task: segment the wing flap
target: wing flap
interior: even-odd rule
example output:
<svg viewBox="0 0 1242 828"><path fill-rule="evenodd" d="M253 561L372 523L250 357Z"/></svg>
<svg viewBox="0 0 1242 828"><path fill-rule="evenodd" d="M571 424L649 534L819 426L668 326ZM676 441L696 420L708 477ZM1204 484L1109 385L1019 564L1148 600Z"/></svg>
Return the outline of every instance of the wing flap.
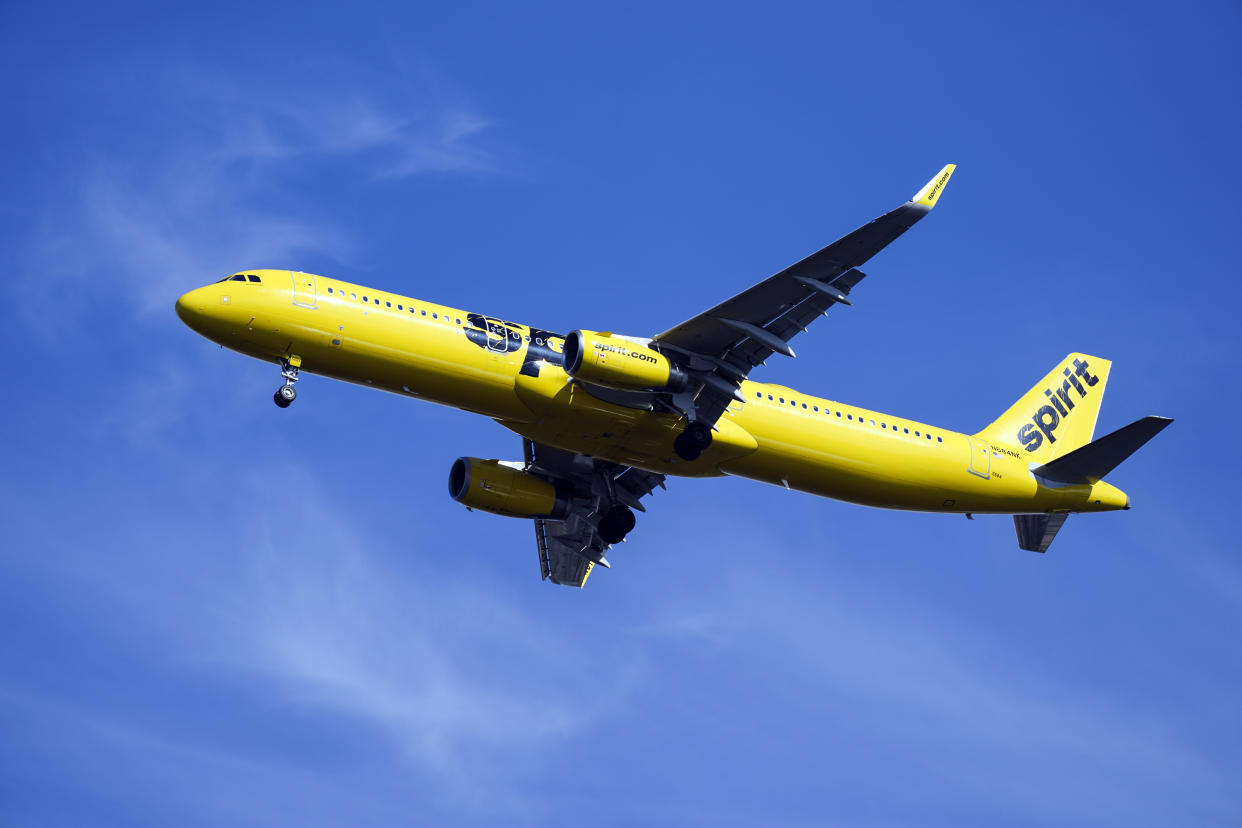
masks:
<svg viewBox="0 0 1242 828"><path fill-rule="evenodd" d="M541 566L542 578L556 584L581 588L585 586L586 581L594 567L594 562L578 553L571 544L567 543L557 534L560 524L537 518L534 522Z"/></svg>
<svg viewBox="0 0 1242 828"><path fill-rule="evenodd" d="M570 513L562 520L534 519L541 578L560 585L583 587L596 564L608 567L607 554L613 547L600 536L599 525L608 508L618 503L645 512L641 499L656 489L664 487L664 475L602 461L527 440L523 441L527 469L543 477L556 480L571 487L574 491Z"/></svg>

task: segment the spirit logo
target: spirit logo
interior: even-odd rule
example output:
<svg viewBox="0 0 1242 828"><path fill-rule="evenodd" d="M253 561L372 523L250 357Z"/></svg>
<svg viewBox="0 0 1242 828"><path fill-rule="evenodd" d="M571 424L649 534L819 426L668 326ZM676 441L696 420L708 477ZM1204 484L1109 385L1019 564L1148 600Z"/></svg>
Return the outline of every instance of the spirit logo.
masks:
<svg viewBox="0 0 1242 828"><path fill-rule="evenodd" d="M1036 410L1029 424L1024 425L1017 433L1017 438L1027 452L1033 452L1041 446L1045 438L1050 444L1056 442L1055 432L1074 408L1073 392L1077 392L1079 401L1087 396L1090 388L1098 384L1099 378L1089 373L1089 362L1076 357L1073 362L1073 371L1068 367L1062 370L1065 378L1059 387L1054 387L1043 391L1049 402Z"/></svg>

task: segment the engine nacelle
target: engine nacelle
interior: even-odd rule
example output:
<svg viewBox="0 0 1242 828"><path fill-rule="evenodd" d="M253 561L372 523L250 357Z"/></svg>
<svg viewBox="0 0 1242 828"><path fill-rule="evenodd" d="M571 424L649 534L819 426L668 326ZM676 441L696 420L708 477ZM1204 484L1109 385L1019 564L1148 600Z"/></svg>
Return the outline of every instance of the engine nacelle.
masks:
<svg viewBox="0 0 1242 828"><path fill-rule="evenodd" d="M449 491L453 499L471 508L511 517L563 519L569 515L571 502L568 492L541 478L497 460L486 460L470 457L461 457L454 462L449 476Z"/></svg>
<svg viewBox="0 0 1242 828"><path fill-rule="evenodd" d="M566 372L571 376L584 382L628 390L642 390L680 392L690 384L688 375L661 353L635 342L609 334L575 329L564 340L564 363Z"/></svg>

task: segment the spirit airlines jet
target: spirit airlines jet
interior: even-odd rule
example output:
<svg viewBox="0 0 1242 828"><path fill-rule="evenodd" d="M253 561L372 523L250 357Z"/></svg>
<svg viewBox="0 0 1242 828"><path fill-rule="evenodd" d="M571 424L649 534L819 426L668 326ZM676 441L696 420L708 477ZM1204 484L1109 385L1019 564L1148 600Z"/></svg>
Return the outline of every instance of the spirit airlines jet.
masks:
<svg viewBox="0 0 1242 828"><path fill-rule="evenodd" d="M1101 479L1172 420L1149 416L1095 441L1091 441L1111 362L1072 352L983 431L970 435L749 379L751 371L773 356L794 357L789 341L836 305L846 305L864 275L858 268L932 210L955 168L949 164L909 201L749 289L652 338L578 329L566 335L315 275L281 270L248 270L186 293L175 304L181 320L203 336L249 356L280 365L284 383L275 394L276 405L287 408L296 397L294 385L304 371L445 404L492 418L523 438L524 457L516 462L463 457L452 463L449 494L467 507L534 521L542 577L558 584L582 586L596 564L608 566L606 554L632 530L643 500L668 477L740 476L837 499L879 507L940 512L1013 514L1020 548L1044 553L1070 513L1129 509L1129 497Z"/></svg>

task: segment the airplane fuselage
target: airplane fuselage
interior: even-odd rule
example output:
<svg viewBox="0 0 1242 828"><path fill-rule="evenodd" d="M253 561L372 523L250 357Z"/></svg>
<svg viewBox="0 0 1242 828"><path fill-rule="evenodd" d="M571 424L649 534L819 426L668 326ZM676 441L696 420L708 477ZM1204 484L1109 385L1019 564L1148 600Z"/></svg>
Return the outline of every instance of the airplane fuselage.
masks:
<svg viewBox="0 0 1242 828"><path fill-rule="evenodd" d="M576 382L562 368L563 335L315 275L281 270L251 270L259 280L223 281L188 292L176 305L180 317L200 334L238 352L270 362L291 361L304 371L479 413L538 443L665 475L702 476L735 475L845 501L886 508L971 513L1089 512L1128 508L1127 495L1107 483L1047 486L1030 474L1030 462L1011 446L807 394L783 386L742 381L740 396L716 423L711 445L694 461L682 460L672 446L684 422L680 415L635 402L635 397Z"/></svg>

